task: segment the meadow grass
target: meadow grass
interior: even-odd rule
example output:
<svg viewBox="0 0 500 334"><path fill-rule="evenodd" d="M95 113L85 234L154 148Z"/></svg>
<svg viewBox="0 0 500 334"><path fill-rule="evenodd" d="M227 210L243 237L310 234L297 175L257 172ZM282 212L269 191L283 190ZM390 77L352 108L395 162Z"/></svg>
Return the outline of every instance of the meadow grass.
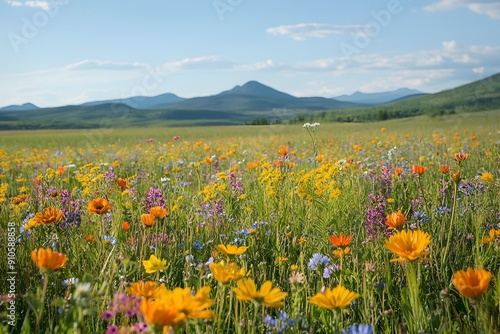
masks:
<svg viewBox="0 0 500 334"><path fill-rule="evenodd" d="M488 333L500 331L499 247L500 243L500 136L499 127L500 113L495 111L430 119L426 117L359 124L290 125L18 131L0 132L0 215L2 242L0 270L13 280L2 280L2 333L154 333L158 332L195 333L402 333L437 332ZM37 249L50 249L68 258L63 266L56 255L31 254ZM44 255L58 259L48 263L38 260ZM469 268L478 270L466 274L459 271Z"/></svg>

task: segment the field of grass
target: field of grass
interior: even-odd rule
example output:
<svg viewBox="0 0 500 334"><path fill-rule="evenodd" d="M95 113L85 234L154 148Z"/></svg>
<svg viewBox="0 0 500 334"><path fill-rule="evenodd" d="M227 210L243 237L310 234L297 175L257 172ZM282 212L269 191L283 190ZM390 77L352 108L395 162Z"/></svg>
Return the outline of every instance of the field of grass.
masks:
<svg viewBox="0 0 500 334"><path fill-rule="evenodd" d="M0 333L420 333L495 333L500 331L500 112L480 112L440 118L417 117L376 123L203 127L17 131L0 131L0 242L0 272L7 274L0 284Z"/></svg>

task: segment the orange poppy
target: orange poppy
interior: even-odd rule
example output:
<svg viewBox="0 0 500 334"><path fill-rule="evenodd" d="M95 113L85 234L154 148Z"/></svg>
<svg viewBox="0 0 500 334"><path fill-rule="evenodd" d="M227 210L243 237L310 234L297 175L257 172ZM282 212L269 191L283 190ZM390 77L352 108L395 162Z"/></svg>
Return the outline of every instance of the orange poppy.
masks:
<svg viewBox="0 0 500 334"><path fill-rule="evenodd" d="M283 145L278 149L278 153L281 155L285 155L288 154L289 148L287 146L283 146Z"/></svg>
<svg viewBox="0 0 500 334"><path fill-rule="evenodd" d="M487 290L492 274L488 271L484 269L480 269L474 270L469 267L466 271L462 270L455 272L453 279L453 284L458 291L464 296L472 299L476 298L480 296Z"/></svg>
<svg viewBox="0 0 500 334"><path fill-rule="evenodd" d="M447 165L441 165L439 168L440 172L442 172L444 174L448 173L450 171L450 167Z"/></svg>
<svg viewBox="0 0 500 334"><path fill-rule="evenodd" d="M147 227L151 227L154 226L155 222L155 216L151 214L142 214L140 217L142 224L143 224Z"/></svg>
<svg viewBox="0 0 500 334"><path fill-rule="evenodd" d="M424 174L427 170L428 168L424 166L416 165L412 165L411 170L418 175L420 175Z"/></svg>
<svg viewBox="0 0 500 334"><path fill-rule="evenodd" d="M126 221L125 220L122 224L122 228L124 231L128 231L129 229L129 223Z"/></svg>
<svg viewBox="0 0 500 334"><path fill-rule="evenodd" d="M162 219L166 217L168 212L167 211L166 209L159 206L154 207L150 208L149 213L150 214L154 216L156 218Z"/></svg>
<svg viewBox="0 0 500 334"><path fill-rule="evenodd" d="M46 249L40 248L40 249L32 251L31 256L33 261L35 262L36 266L42 270L52 270L54 271L59 269L64 266L64 265L68 259L66 256L60 253L54 252L50 249Z"/></svg>
<svg viewBox="0 0 500 334"><path fill-rule="evenodd" d="M406 215L405 215L400 211L402 210L398 210L398 212L394 212L390 214L387 214L386 224L387 224L389 229L393 229L397 228L406 224Z"/></svg>
<svg viewBox="0 0 500 334"><path fill-rule="evenodd" d="M111 209L111 205L110 204L106 199L102 198L97 198L92 201L88 203L88 211L94 213L99 214L103 214L107 212Z"/></svg>

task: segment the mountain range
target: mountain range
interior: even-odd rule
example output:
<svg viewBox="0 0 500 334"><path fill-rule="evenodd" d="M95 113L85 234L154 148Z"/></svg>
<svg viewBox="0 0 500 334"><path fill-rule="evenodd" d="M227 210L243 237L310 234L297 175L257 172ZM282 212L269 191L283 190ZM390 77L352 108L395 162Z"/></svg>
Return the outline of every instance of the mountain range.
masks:
<svg viewBox="0 0 500 334"><path fill-rule="evenodd" d="M413 97L420 95L426 95L423 92L406 88L403 88L393 91L377 93L363 93L358 91L350 95L342 95L333 98L337 100L341 101L357 103L372 104L372 105L377 104L387 103L393 101L406 98Z"/></svg>
<svg viewBox="0 0 500 334"><path fill-rule="evenodd" d="M174 108L178 109L195 110L206 109L224 111L248 111L269 110L275 108L302 109L307 110L335 109L355 106L361 104L368 104L373 105L387 102L404 97L423 93L416 90L402 89L393 92L375 93L365 93L357 92L351 95L344 95L332 98L316 97L296 97L279 91L255 81L250 81L242 86L237 85L233 89L222 92L216 95L186 99L180 97L172 93L167 93L152 97L138 96L127 98L96 101L87 102L73 107L82 107L115 104L123 104L135 109L169 109ZM41 109L31 103L20 105L13 105L1 108L0 111L17 111Z"/></svg>
<svg viewBox="0 0 500 334"><path fill-rule="evenodd" d="M52 108L39 108L31 103L0 108L0 129L82 128L145 126L214 125L245 124L265 124L271 122L312 120L316 117L323 120L346 121L368 121L413 116L423 114L440 115L500 108L500 73L479 81L435 94L425 94L416 90L402 89L391 92L366 94L357 92L349 96L342 96L334 98L314 97L296 97L279 91L254 80L215 95L185 99L171 93L150 97L139 96L128 98L89 102L78 105L71 105Z"/></svg>

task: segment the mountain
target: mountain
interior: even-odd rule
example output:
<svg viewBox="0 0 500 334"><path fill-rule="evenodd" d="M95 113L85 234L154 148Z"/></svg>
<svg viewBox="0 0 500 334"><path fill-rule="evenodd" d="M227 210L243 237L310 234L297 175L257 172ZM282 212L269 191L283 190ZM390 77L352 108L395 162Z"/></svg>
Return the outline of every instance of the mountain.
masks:
<svg viewBox="0 0 500 334"><path fill-rule="evenodd" d="M39 108L30 110L22 109L22 113L17 108L26 108L32 105L14 106L14 110L1 110L0 115L0 129L83 128L198 125L221 125L250 123L261 124L268 122L314 120L316 116L327 121L358 122L415 116L425 114L433 116L489 110L500 110L500 73L485 79L438 93L413 96L407 95L389 103L374 106L318 97L296 97L279 91L255 81L251 81L215 95L186 99L176 102L166 103L162 96L146 98L141 102L147 101L148 108L139 108L138 98L91 102L81 105L65 106L54 108ZM133 101L136 107L130 106Z"/></svg>
<svg viewBox="0 0 500 334"><path fill-rule="evenodd" d="M236 86L230 90L222 92L216 95L187 99L178 103L168 104L161 104L154 107L155 109L180 110L195 110L204 109L222 111L255 112L258 111L263 112L275 109L304 110L322 110L343 108L356 106L357 104L319 97L313 97L299 98L279 91L255 81L250 81L242 86Z"/></svg>
<svg viewBox="0 0 500 334"><path fill-rule="evenodd" d="M26 111L39 109L40 108L31 103L24 103L26 104L18 105L12 105L1 108L0 107L0 111Z"/></svg>
<svg viewBox="0 0 500 334"><path fill-rule="evenodd" d="M363 108L359 108L347 110L342 110L342 112L334 111L330 114L330 119L336 121L353 121L358 122L362 121L383 120L393 118L409 117L426 114L430 116L442 116L452 114L468 113L473 112L500 109L500 73L483 79L451 89L436 93L404 98L386 104Z"/></svg>
<svg viewBox="0 0 500 334"><path fill-rule="evenodd" d="M348 102L368 104L381 104L396 100L403 98L425 94L423 92L406 88L402 88L397 90L393 91L377 93L363 93L358 91L350 95L343 95L334 97L335 100Z"/></svg>
<svg viewBox="0 0 500 334"><path fill-rule="evenodd" d="M148 109L158 105L165 105L182 101L185 99L171 93L166 93L160 95L151 97L141 96L137 96L128 98L109 100L98 101L88 102L81 105L84 106L93 106L102 104L113 103L124 104L136 109Z"/></svg>

